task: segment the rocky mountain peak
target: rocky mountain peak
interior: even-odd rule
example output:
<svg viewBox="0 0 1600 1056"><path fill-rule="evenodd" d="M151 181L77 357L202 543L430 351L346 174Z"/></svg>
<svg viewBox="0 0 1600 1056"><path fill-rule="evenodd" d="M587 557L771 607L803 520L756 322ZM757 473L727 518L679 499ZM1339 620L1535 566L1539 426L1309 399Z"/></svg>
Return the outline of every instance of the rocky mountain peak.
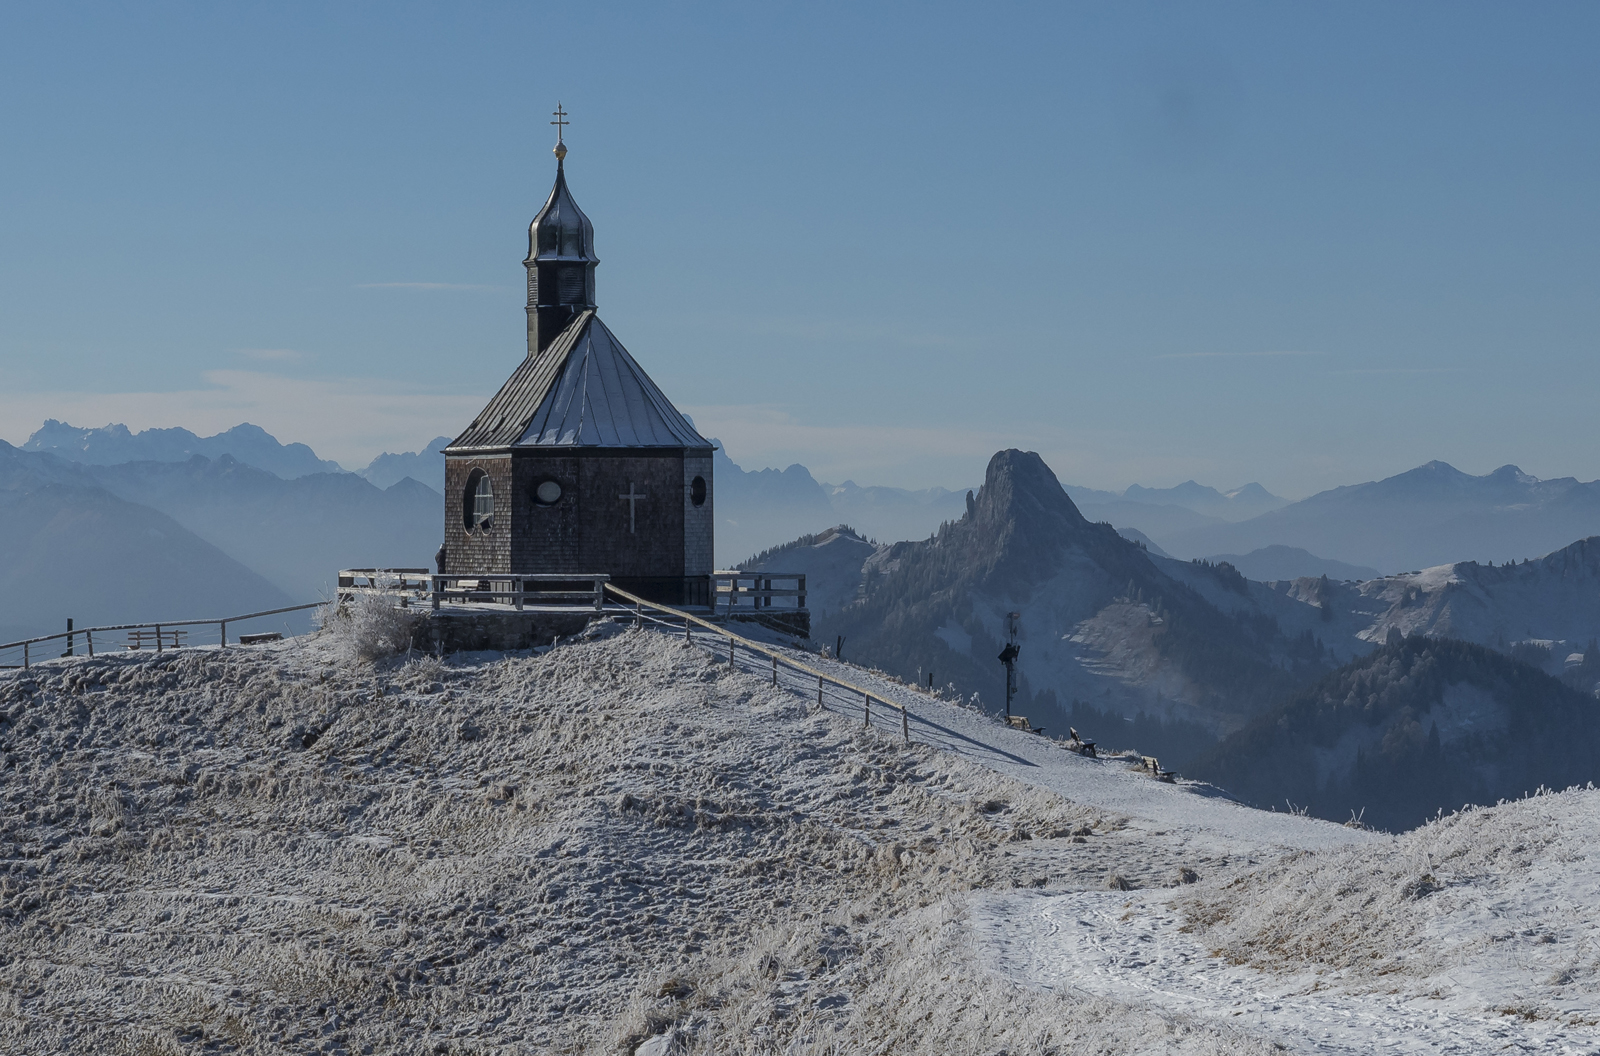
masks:
<svg viewBox="0 0 1600 1056"><path fill-rule="evenodd" d="M984 482L970 516L978 528L989 533L1004 534L1019 531L1030 536L1037 532L1048 533L1051 538L1083 529L1088 524L1055 475L1036 452L1007 449L995 454L988 465Z"/></svg>

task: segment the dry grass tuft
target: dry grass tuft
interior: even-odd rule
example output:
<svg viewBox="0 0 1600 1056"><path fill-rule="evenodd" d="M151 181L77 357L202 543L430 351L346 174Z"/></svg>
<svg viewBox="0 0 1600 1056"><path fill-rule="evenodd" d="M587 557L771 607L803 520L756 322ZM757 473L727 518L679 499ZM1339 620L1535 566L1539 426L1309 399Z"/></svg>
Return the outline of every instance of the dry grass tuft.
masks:
<svg viewBox="0 0 1600 1056"><path fill-rule="evenodd" d="M426 617L377 596L362 594L344 601L329 602L318 610L319 622L324 632L332 636L351 659L368 662L407 652L411 649L416 624Z"/></svg>

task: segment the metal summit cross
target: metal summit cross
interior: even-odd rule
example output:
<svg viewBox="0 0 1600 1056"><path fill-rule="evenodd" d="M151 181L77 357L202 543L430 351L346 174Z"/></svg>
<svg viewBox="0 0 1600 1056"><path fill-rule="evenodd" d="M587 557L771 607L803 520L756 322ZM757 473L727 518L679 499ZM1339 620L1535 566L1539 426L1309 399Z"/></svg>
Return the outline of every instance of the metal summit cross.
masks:
<svg viewBox="0 0 1600 1056"><path fill-rule="evenodd" d="M628 501L629 505L630 535L635 533L636 501L647 496L643 493L635 493L634 483L630 480L627 493L619 494L619 498Z"/></svg>

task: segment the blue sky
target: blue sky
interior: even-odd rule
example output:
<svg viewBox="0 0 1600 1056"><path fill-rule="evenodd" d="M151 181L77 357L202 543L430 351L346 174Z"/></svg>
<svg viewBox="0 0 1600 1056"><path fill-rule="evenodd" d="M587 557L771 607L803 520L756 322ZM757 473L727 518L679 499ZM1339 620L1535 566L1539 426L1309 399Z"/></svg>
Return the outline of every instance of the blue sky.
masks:
<svg viewBox="0 0 1600 1056"><path fill-rule="evenodd" d="M217 430L247 419L350 465L460 429L522 356L525 232L554 175L548 112L559 97L571 113L569 180L597 229L601 313L668 394L747 468L802 461L824 480L965 487L999 446L1038 449L1066 481L1096 486L1261 483L1289 496L1386 475L1437 457L1477 473L1511 461L1540 476L1600 477L1596 425L1600 152L1600 7L1591 5L1287 4L457 4L87 5L10 3L0 15L0 437L18 443L45 418Z"/></svg>

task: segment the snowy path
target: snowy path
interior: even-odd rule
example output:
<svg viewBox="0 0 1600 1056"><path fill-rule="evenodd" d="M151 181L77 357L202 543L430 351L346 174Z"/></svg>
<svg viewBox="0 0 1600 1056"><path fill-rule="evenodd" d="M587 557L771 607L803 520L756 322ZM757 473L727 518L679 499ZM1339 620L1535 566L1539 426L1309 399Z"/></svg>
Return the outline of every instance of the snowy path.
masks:
<svg viewBox="0 0 1600 1056"><path fill-rule="evenodd" d="M854 666L771 644L772 648L791 653L798 661L871 690L875 696L908 707L911 740L946 750L1015 779L1050 790L1078 803L1126 816L1134 828L1165 831L1177 829L1224 855L1260 855L1285 850L1313 850L1388 839L1320 820L1257 810L1196 789L1204 786L1162 783L1142 775L1122 759L1089 759L1078 756L1045 737L1006 727L990 716L966 709ZM860 698L828 685L823 702L830 710L860 719L863 710ZM814 678L779 667L779 684L814 700L818 691ZM891 736L901 735L899 710L874 707L871 724ZM738 666L754 673L770 673L770 659L737 651ZM725 659L727 652L726 640L715 634L696 635L696 643Z"/></svg>
<svg viewBox="0 0 1600 1056"><path fill-rule="evenodd" d="M1497 1014L1493 1009L1540 988L1528 962L1512 974L1524 980L1490 979L1458 960L1457 971L1359 980L1335 969L1313 967L1293 975L1230 964L1181 930L1184 920L1172 901L1188 888L1131 891L1078 890L1056 895L1026 890L973 892L970 919L977 958L983 966L1017 982L1053 991L1072 990L1222 1025L1271 1039L1298 1053L1331 1054L1382 1052L1442 1054L1520 1052L1600 1054L1600 1028L1577 1015L1530 1018ZM1163 784L1141 775L1121 759L1086 760L1037 735L1008 728L991 718L847 664L796 652L796 660L854 683L908 710L911 740L933 745L1003 774L1127 819L1111 858L1149 876L1172 861L1220 860L1228 871L1273 861L1286 852L1372 849L1382 855L1397 853L1397 838L1294 815L1259 811L1209 793L1207 786ZM827 686L823 700L828 709L861 720L861 699ZM871 723L888 736L901 736L900 712L875 704ZM793 692L817 699L815 679L779 668L778 681ZM1017 850L1053 873L1059 849ZM770 676L770 659L739 654L739 667ZM698 643L725 658L727 647L713 634ZM1493 921L1468 924L1452 911L1454 925L1486 933ZM1489 917L1512 917L1506 904L1497 902Z"/></svg>
<svg viewBox="0 0 1600 1056"><path fill-rule="evenodd" d="M1433 983L1452 984L1453 979L1403 979L1397 993L1343 992L1340 973L1276 975L1226 963L1179 930L1183 919L1167 905L1173 891L1147 892L1078 892L1054 897L1018 892L991 894L973 899L971 923L989 967L1019 982L1053 989L1072 989L1182 1015L1222 1022L1275 1040L1295 1053L1346 1054L1381 1052L1431 1054L1474 1054L1505 1051L1571 1055L1600 1053L1600 1028L1486 1013L1467 1007L1471 999L1445 993Z"/></svg>

